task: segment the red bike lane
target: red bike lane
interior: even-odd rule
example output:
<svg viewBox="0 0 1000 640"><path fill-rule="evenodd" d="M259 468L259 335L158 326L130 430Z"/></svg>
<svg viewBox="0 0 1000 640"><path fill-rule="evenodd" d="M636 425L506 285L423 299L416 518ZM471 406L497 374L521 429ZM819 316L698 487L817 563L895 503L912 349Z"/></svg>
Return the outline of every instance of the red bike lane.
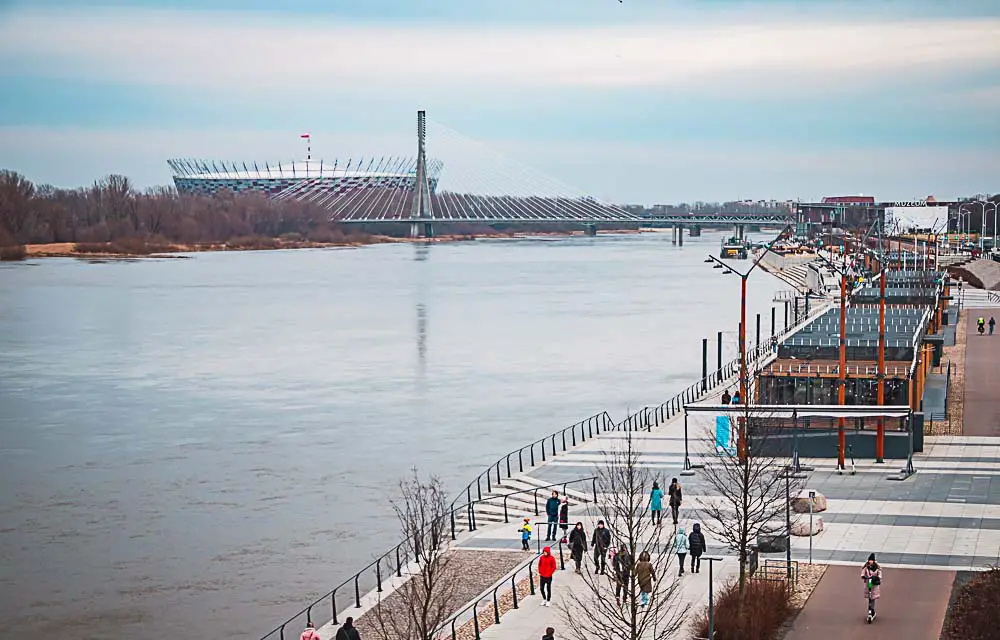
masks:
<svg viewBox="0 0 1000 640"><path fill-rule="evenodd" d="M997 363L1000 362L1000 334L990 335L979 335L977 325L977 318L981 316L988 321L998 309L967 309L964 414L963 435L972 436L1000 436L1000 396L996 382Z"/></svg>
<svg viewBox="0 0 1000 640"><path fill-rule="evenodd" d="M784 640L855 640L859 638L886 640L939 640L955 575L953 571L936 570L883 568L883 579L876 620L870 625L866 622L867 605L859 566L829 566Z"/></svg>

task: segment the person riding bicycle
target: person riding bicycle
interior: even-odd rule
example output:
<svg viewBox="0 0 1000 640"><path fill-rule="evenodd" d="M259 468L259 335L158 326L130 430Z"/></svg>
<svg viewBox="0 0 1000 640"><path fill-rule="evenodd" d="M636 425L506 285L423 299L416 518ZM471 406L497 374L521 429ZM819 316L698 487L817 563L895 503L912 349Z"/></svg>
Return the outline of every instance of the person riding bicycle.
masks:
<svg viewBox="0 0 1000 640"><path fill-rule="evenodd" d="M861 576L865 584L865 597L868 603L868 608L867 621L869 624L876 618L875 605L876 601L880 596L880 587L882 579L882 571L880 566L876 561L874 553L871 553L861 572Z"/></svg>
<svg viewBox="0 0 1000 640"><path fill-rule="evenodd" d="M985 326L985 321L983 317L979 317L977 320L978 332L983 335Z"/></svg>

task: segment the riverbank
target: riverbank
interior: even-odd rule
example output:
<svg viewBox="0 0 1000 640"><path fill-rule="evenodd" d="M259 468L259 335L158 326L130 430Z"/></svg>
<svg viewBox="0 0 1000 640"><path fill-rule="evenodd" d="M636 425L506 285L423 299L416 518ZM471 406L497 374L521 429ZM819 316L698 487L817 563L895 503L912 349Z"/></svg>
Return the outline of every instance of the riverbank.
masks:
<svg viewBox="0 0 1000 640"><path fill-rule="evenodd" d="M182 254L204 252L340 248L352 248L385 243L433 243L474 241L481 238L498 239L516 239L530 237L569 237L586 235L584 231L546 232L534 232L519 231L482 234L451 234L428 238L403 238L390 236L360 234L356 236L346 236L343 240L326 242L281 238L251 237L239 238L226 242L194 243L190 244L178 243L148 242L139 238L132 238L100 243L74 243L70 242L18 245L24 249L12 254L11 259L20 259L64 257L95 259L124 258L184 258ZM640 233L634 230L601 232L602 233Z"/></svg>

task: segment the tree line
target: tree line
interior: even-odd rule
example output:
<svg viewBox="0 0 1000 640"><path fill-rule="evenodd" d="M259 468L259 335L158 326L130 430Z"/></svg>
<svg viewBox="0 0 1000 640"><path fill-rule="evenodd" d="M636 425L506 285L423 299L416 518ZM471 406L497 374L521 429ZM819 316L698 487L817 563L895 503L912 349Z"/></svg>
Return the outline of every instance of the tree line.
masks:
<svg viewBox="0 0 1000 640"><path fill-rule="evenodd" d="M154 187L140 191L127 176L113 174L96 181L91 186L73 189L56 188L50 185L36 185L21 174L10 170L0 170L0 246L51 243L106 243L129 238L147 239L156 244L175 244L191 245L225 242L239 238L257 237L268 238L292 237L317 242L335 242L352 234L352 230L329 222L326 211L316 206L299 202L272 200L261 194L224 192L215 196L183 195L172 187Z"/></svg>
<svg viewBox="0 0 1000 640"><path fill-rule="evenodd" d="M76 243L78 251L101 252L112 242L112 252L135 253L150 247L160 251L176 245L190 246L226 244L238 248L273 248L276 238L285 241L283 245L306 242L315 243L369 242L374 240L372 234L403 238L409 231L408 224L344 225L330 221L326 210L314 204L287 200L276 200L259 193L233 193L224 191L212 196L183 194L168 185L139 190L127 176L112 173L87 187L67 189L35 184L20 173L9 170L0 170L0 247L31 244ZM502 234L515 230L509 226L457 223L434 225L437 235L481 235ZM579 225L548 224L531 226L531 231L544 232L580 231ZM600 225L601 228L627 228L631 225Z"/></svg>

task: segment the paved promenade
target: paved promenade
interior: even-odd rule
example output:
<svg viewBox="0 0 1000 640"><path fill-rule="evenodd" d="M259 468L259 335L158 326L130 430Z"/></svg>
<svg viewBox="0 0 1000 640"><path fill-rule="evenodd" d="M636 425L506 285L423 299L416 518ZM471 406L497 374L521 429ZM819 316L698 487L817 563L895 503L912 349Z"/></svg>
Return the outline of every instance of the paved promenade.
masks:
<svg viewBox="0 0 1000 640"><path fill-rule="evenodd" d="M981 315L988 321L991 316L997 317L996 309L987 310L967 309L967 336L965 386L965 401L963 435L1000 437L1000 375L1000 334L979 336L975 319Z"/></svg>
<svg viewBox="0 0 1000 640"><path fill-rule="evenodd" d="M853 640L857 638L888 640L939 640L955 573L951 571L939 571L885 568L881 597L876 605L877 617L871 626L866 623L867 604L859 566L830 566L784 640Z"/></svg>
<svg viewBox="0 0 1000 640"><path fill-rule="evenodd" d="M1000 560L1000 438L964 436L927 437L924 453L914 456L916 474L903 482L890 480L903 464L898 460L879 465L871 461L857 461L857 474L837 474L834 459L802 460L813 469L805 483L828 498L828 510L822 514L826 530L812 538L812 560L832 566L807 604L791 638L855 638L860 632L883 638L938 638L955 570L977 569ZM682 523L689 527L698 519L697 506L715 500L699 475L681 477L684 455L683 419L674 419L650 432L635 432L636 447L642 452L641 464L649 468L665 483L678 476L686 492L681 513ZM604 434L558 456L524 474L535 484L563 482L592 475L603 460L603 451L622 439L622 434ZM538 608L537 597L527 599L521 610L504 615L502 624L487 631L483 637L507 640L536 639L548 624L559 630L558 608ZM861 565L873 550L888 573L876 626L866 628L859 573ZM509 548L518 545L513 525L501 525L483 528L460 545L477 548ZM695 464L702 460L704 428L692 416L689 420L689 454ZM702 573L685 586L685 600L698 605L707 602L707 574ZM732 575L737 566L731 552L708 537L709 553L728 557L720 582ZM792 560L809 562L809 538L792 538ZM568 571L556 574L555 600L561 589L574 588L579 578ZM571 512L570 522L583 521L589 532L596 519L583 508Z"/></svg>

